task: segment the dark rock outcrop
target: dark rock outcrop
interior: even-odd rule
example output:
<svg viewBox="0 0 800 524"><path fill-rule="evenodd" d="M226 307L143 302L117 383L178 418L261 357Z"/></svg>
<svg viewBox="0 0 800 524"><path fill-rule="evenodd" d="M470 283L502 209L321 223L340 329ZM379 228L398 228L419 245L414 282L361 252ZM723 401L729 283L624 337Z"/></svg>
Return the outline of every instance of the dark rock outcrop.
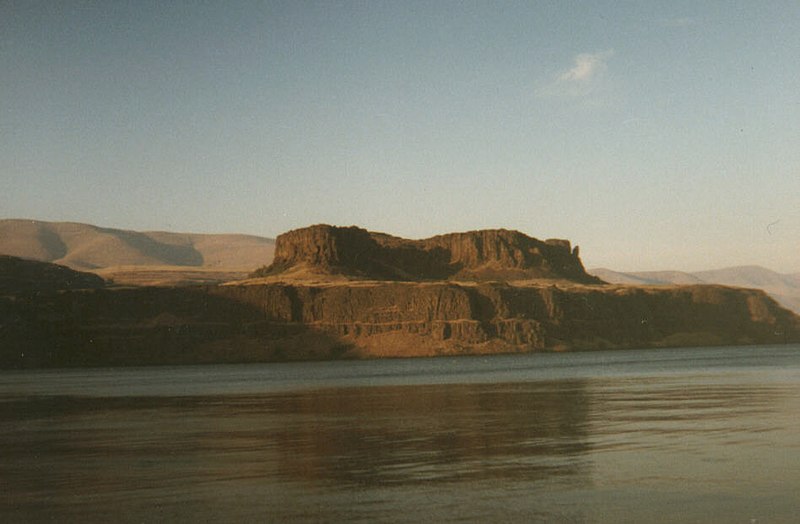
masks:
<svg viewBox="0 0 800 524"><path fill-rule="evenodd" d="M356 227L339 227L327 225L318 225L283 233L276 240L275 256L271 265L256 271L255 277L292 273L324 275L340 275L357 279L412 281L441 280L468 281L546 279L563 279L586 283L602 283L599 279L586 273L578 255L578 247L572 250L569 241L554 239L542 241L517 232L503 229L475 231L442 235L422 240L408 240L380 233L375 233Z"/></svg>
<svg viewBox="0 0 800 524"><path fill-rule="evenodd" d="M102 287L106 284L103 279L94 274L76 271L61 265L24 259L0 254L0 294L12 294L60 290L79 289L93 289Z"/></svg>
<svg viewBox="0 0 800 524"><path fill-rule="evenodd" d="M511 285L504 283L463 284L451 282L362 282L333 285L298 285L282 284L213 286L188 288L139 288L68 291L0 297L0 367L32 367L169 364L215 362L254 362L314 359L484 354L517 352L681 346L781 343L800 341L800 319L759 291L712 286L641 287L564 284Z"/></svg>

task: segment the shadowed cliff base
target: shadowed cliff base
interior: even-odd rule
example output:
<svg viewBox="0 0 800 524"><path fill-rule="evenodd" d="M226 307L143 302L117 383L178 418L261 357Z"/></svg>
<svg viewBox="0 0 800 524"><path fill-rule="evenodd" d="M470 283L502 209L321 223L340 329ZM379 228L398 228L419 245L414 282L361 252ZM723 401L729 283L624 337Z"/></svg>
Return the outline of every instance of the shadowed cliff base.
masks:
<svg viewBox="0 0 800 524"><path fill-rule="evenodd" d="M623 286L471 284L386 282L311 286L282 284L217 286L182 288L141 288L51 292L0 297L0 365L4 368L245 362L485 354L538 351L782 343L800 341L800 319L779 306L762 292L711 286L633 288Z"/></svg>
<svg viewBox="0 0 800 524"><path fill-rule="evenodd" d="M140 288L61 291L0 298L0 368L109 366L251 362L297 360L320 360L339 357L345 352L339 341L325 332L299 322L282 322L266 317L264 309L224 294L217 294L214 287L167 288Z"/></svg>

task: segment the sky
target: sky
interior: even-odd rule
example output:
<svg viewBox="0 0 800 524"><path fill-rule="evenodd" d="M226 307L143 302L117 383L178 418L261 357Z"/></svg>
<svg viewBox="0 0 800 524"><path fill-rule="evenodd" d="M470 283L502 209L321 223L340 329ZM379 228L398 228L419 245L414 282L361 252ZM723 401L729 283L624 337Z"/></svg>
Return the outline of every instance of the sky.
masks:
<svg viewBox="0 0 800 524"><path fill-rule="evenodd" d="M782 272L800 272L800 7L799 1L524 1L197 2L1 0L0 19L0 217L81 222L122 229L251 234L273 237L287 230L318 223L354 225L409 238L486 228L515 229L538 238L566 238L579 245L585 266L627 271L672 269L691 271L754 263Z"/></svg>

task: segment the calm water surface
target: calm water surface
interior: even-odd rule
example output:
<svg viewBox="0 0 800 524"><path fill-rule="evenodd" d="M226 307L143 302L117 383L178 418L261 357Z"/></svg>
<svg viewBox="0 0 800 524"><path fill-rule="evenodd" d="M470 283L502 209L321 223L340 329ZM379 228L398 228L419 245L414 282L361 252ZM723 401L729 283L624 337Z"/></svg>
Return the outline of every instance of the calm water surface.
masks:
<svg viewBox="0 0 800 524"><path fill-rule="evenodd" d="M316 363L8 372L0 372L0 520L6 522L210 522L351 521L374 522L727 522L759 523L800 521L800 346L742 347Z"/></svg>

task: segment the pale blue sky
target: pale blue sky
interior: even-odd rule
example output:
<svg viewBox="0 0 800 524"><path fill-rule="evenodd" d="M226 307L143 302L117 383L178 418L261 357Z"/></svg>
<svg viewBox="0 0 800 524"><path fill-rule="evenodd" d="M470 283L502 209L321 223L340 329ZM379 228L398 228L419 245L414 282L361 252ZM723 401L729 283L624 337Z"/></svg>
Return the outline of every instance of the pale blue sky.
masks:
<svg viewBox="0 0 800 524"><path fill-rule="evenodd" d="M800 2L564 2L146 2L5 0L0 9L0 217L75 221L128 229L248 233L269 236L314 223L352 224L411 238L482 228L510 227L540 238L563 237L581 245L584 264L621 270L702 269L757 263L784 272L800 272Z"/></svg>

